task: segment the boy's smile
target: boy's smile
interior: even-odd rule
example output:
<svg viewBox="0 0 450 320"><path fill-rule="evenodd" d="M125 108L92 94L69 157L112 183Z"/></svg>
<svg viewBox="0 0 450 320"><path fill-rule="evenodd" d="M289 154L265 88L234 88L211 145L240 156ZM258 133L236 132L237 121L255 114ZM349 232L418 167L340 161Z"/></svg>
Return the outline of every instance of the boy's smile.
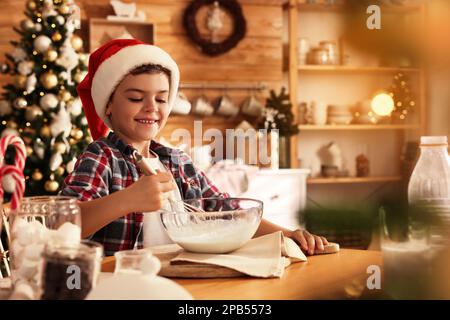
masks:
<svg viewBox="0 0 450 320"><path fill-rule="evenodd" d="M163 73L146 73L137 75L127 75L116 88L111 99L106 108L106 115L110 118L114 131L126 142L130 144L144 155L148 154L148 147L151 141L158 133L165 124L169 114L168 98L169 94L169 81L168 76Z"/></svg>

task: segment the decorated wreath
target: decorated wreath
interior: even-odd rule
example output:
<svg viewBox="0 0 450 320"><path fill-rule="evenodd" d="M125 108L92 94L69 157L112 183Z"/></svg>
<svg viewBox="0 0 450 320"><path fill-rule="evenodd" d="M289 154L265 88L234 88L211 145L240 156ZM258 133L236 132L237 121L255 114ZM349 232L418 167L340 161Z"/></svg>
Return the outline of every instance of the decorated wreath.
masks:
<svg viewBox="0 0 450 320"><path fill-rule="evenodd" d="M244 38L246 31L246 21L243 15L242 9L239 3L235 0L193 0L184 12L183 23L187 33L194 43L199 46L202 52L210 56L216 56L227 52L233 48ZM230 14L233 20L233 31L227 38L222 41L214 41L214 39L207 39L202 37L197 27L196 20L197 13L204 6L213 6L211 10L211 15L208 20L208 29L214 33L222 28L222 20L216 15L220 14L220 9L223 8Z"/></svg>

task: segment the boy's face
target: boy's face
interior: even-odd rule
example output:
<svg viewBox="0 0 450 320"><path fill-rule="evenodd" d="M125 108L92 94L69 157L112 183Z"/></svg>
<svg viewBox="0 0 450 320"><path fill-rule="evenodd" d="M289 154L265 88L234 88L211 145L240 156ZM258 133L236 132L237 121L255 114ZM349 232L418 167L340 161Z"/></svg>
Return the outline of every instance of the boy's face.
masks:
<svg viewBox="0 0 450 320"><path fill-rule="evenodd" d="M105 112L110 119L114 131L118 132L129 141L125 141L131 144L149 141L155 137L160 130L166 123L169 113L168 99L169 95L169 80L167 75L163 73L152 74L127 75L121 82L116 89L111 100L108 104Z"/></svg>

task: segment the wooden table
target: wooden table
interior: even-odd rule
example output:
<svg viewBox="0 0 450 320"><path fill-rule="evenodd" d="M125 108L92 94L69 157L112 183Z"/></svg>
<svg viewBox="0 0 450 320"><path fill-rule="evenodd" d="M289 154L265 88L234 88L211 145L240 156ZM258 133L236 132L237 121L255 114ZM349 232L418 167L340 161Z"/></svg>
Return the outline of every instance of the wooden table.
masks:
<svg viewBox="0 0 450 320"><path fill-rule="evenodd" d="M246 277L221 279L173 279L189 291L195 299L226 300L257 300L280 299L284 300L301 299L331 299L358 298L366 290L366 281L369 276L366 269L370 265L377 265L381 267L382 261L381 252L374 251L342 249L339 253L333 254L308 257L308 261L293 264L286 269L282 279L263 279ZM109 272L113 270L113 260L109 257L105 259L102 271Z"/></svg>

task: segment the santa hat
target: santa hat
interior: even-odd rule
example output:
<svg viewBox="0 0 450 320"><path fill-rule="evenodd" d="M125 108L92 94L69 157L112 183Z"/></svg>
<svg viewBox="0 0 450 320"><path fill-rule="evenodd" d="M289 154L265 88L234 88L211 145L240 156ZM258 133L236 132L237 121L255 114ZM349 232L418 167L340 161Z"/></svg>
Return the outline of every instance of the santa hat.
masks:
<svg viewBox="0 0 450 320"><path fill-rule="evenodd" d="M86 76L77 88L78 93L82 102L85 114L92 137L95 140L106 135L109 129L112 129L111 123L105 113L106 107L112 94L124 77L137 67L148 64L154 64L159 65L171 71L170 80L170 85L168 103L170 111L177 95L180 75L178 67L176 63L167 52L156 46L147 44L135 39L116 39L105 44L99 48L90 55L89 62L88 72Z"/></svg>

